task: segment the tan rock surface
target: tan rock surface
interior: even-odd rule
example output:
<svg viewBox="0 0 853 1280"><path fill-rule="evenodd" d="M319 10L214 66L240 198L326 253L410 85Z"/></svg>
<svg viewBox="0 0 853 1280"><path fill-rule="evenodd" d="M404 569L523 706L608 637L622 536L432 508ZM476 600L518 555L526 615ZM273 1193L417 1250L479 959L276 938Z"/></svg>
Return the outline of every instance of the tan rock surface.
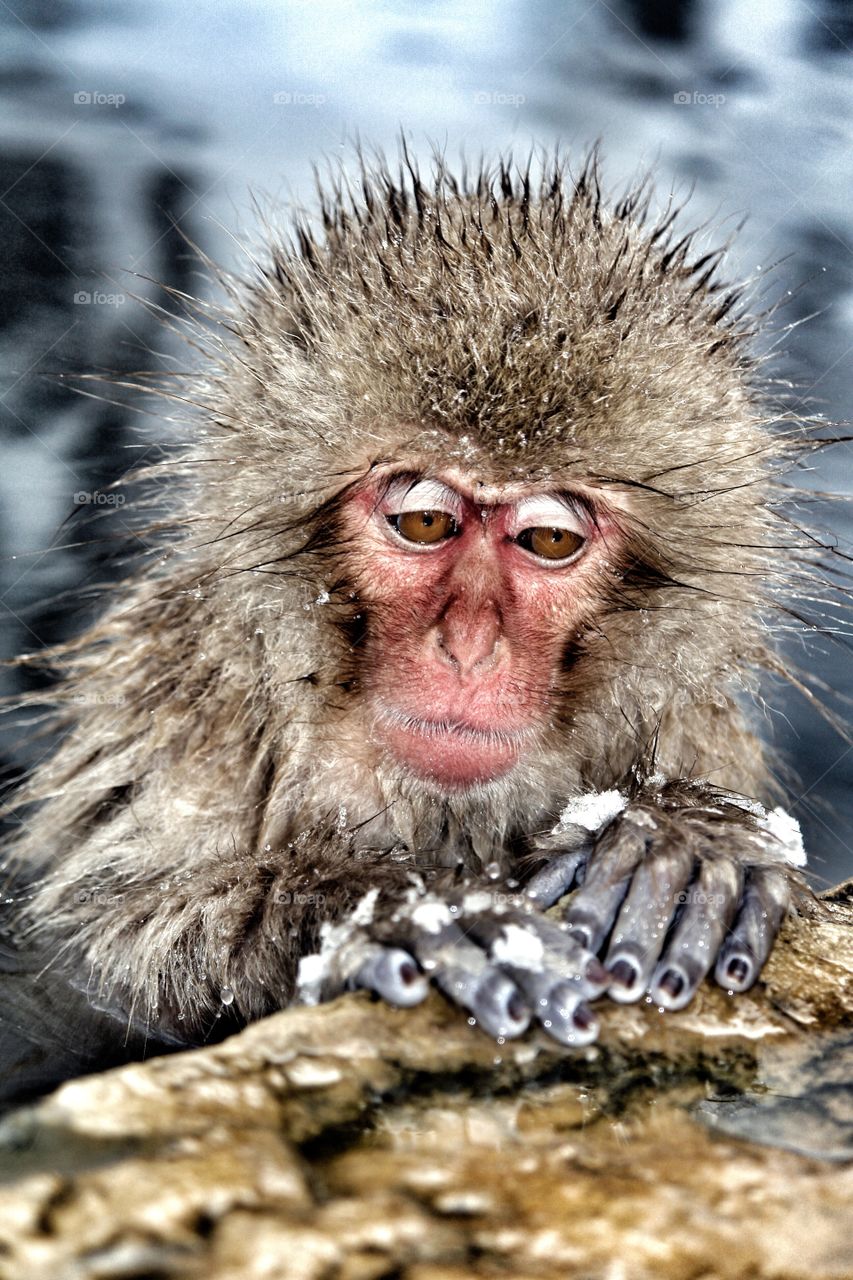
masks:
<svg viewBox="0 0 853 1280"><path fill-rule="evenodd" d="M358 994L317 1009L296 1009L269 1018L223 1044L71 1082L43 1102L12 1114L0 1124L0 1277L10 1280L200 1277L211 1280L458 1280L472 1276L601 1280L777 1280L853 1278L853 915L849 887L829 897L825 921L790 921L757 991L736 999L708 985L685 1014L603 1005L601 1043L579 1053L567 1053L538 1033L500 1047L472 1028L437 996L411 1012L393 1011Z"/></svg>

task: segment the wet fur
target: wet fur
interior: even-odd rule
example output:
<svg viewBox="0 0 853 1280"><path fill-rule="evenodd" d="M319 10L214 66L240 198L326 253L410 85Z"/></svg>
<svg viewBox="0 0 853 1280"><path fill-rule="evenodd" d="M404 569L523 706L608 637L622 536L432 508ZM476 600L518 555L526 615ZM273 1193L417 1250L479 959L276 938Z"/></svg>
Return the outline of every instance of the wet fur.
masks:
<svg viewBox="0 0 853 1280"><path fill-rule="evenodd" d="M620 784L653 747L655 769L767 799L772 786L748 712L761 670L777 670L772 617L815 556L781 513L774 476L809 439L804 427L769 408L739 292L716 278L720 255L675 228L674 213L649 221L647 183L615 202L603 200L594 159L574 179L560 160L546 162L540 177L501 165L458 181L441 161L422 179L405 159L397 176L381 160L363 165L352 190L340 174L325 183L317 225L299 223L291 242L271 236L249 280L220 279L228 301L220 314L201 305L188 324L206 359L172 394L196 405L192 441L157 472L158 495L169 485L175 518L158 535L159 544L84 636L48 656L66 677L55 695L62 742L19 798L25 819L9 857L22 906L17 936L124 1016L192 1038L206 1034L229 987L238 1018L252 1019L290 999L298 957L316 946L319 923L347 911L370 886L402 893L412 864L445 877L453 864L513 863L577 791ZM359 638L368 622L335 528L342 495L373 467L398 459L427 472L453 460L487 481L527 479L612 486L630 498L626 551L611 568L593 626L570 638L552 696L552 725L515 775L458 798L440 797L374 758L351 720L360 680Z"/></svg>

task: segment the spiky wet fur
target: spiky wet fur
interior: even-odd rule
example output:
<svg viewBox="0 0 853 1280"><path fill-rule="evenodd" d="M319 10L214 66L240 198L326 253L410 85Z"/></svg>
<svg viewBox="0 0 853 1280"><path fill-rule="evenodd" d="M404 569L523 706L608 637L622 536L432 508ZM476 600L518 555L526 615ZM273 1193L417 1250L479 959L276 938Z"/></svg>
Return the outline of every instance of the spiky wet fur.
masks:
<svg viewBox="0 0 853 1280"><path fill-rule="evenodd" d="M206 362L175 394L197 405L193 442L158 474L171 477L175 524L86 635L51 655L67 678L56 694L62 745L33 775L14 859L29 888L23 920L54 963L124 1010L200 1034L229 987L240 1017L256 1017L291 997L297 957L315 947L320 919L341 915L372 885L401 890L413 859L423 867L509 861L579 790L617 785L654 745L656 768L671 778L696 777L760 798L769 788L760 748L743 715L760 670L774 664L769 617L804 552L777 510L771 474L803 435L795 425L780 430L765 402L738 291L716 281L719 256L674 229L673 214L650 222L646 183L616 203L602 201L594 160L573 180L559 159L544 164L540 179L501 164L462 183L440 161L427 181L405 163L395 178L381 161L362 165L354 194L340 177L321 192L320 230L300 222L293 243L273 236L247 282L221 277L228 304L212 321L202 305L191 325ZM566 640L566 662L553 693L553 723L511 778L453 798L436 796L376 758L351 721L360 681L360 639L368 623L335 522L340 499L373 466L398 461L427 472L453 461L482 479L592 483L627 495L628 549L610 577L594 626Z"/></svg>

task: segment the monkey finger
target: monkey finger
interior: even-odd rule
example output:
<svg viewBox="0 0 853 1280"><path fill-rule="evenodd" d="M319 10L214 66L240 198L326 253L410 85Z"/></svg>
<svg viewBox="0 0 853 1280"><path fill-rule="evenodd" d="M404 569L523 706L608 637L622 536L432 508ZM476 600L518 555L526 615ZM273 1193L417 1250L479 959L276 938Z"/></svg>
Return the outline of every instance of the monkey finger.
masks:
<svg viewBox="0 0 853 1280"><path fill-rule="evenodd" d="M535 999L559 982L571 984L580 998L594 998L602 994L609 984L610 976L595 956L588 951L561 926L537 913L505 912L499 915L481 914L463 921L466 934L487 950L490 959L515 978L521 973L526 975L527 986L536 986Z"/></svg>
<svg viewBox="0 0 853 1280"><path fill-rule="evenodd" d="M583 990L576 981L558 979L553 972L503 965L503 969L522 993L537 1019L549 1035L563 1044L577 1047L592 1042L598 1034L599 1024L586 1001Z"/></svg>
<svg viewBox="0 0 853 1280"><path fill-rule="evenodd" d="M405 941L425 971L445 995L469 1012L486 1031L495 1038L514 1038L526 1030L530 1021L530 1012L517 986L508 976L490 962L481 947L469 940L455 921L445 922L447 907L440 907L437 914L433 904L427 904L418 924L417 915L409 921Z"/></svg>
<svg viewBox="0 0 853 1280"><path fill-rule="evenodd" d="M357 971L351 980L351 986L371 990L387 1002L398 1007L411 1007L423 1001L428 993L428 981L420 971L416 962L410 954L400 948L371 945Z"/></svg>
<svg viewBox="0 0 853 1280"><path fill-rule="evenodd" d="M525 888L525 894L540 907L549 908L570 890L589 855L589 845L581 848L557 855L532 876Z"/></svg>
<svg viewBox="0 0 853 1280"><path fill-rule="evenodd" d="M723 858L701 860L698 876L682 895L685 905L651 981L650 992L656 1004L671 1011L682 1009L690 1002L698 986L713 965L736 911L742 888L743 878L739 863Z"/></svg>
<svg viewBox="0 0 853 1280"><path fill-rule="evenodd" d="M739 911L733 927L721 950L715 969L715 980L723 987L732 992L744 992L755 982L764 964L790 902L789 888L784 874L772 868L754 868L749 873Z"/></svg>
<svg viewBox="0 0 853 1280"><path fill-rule="evenodd" d="M590 1043L598 1034L599 1024L585 1000L602 994L610 978L601 963L558 925L536 914L506 912L498 916L482 913L464 922L466 933L484 947L488 955L516 985L548 1034L564 1044L576 1047Z"/></svg>
<svg viewBox="0 0 853 1280"><path fill-rule="evenodd" d="M515 1038L526 1030L530 1022L530 1011L518 988L508 975L489 965L478 971L478 966L467 966L465 956L459 956L458 961L437 967L433 975L436 985L453 1001L469 1011L486 1032L495 1038Z"/></svg>
<svg viewBox="0 0 853 1280"><path fill-rule="evenodd" d="M593 999L602 994L608 988L610 976L595 954L584 946L566 927L545 917L538 917L533 920L534 931L543 944L545 964L549 971L560 975L562 979L571 981L584 998Z"/></svg>
<svg viewBox="0 0 853 1280"><path fill-rule="evenodd" d="M664 850L653 854L636 869L626 898L620 910L604 964L611 974L610 997L621 1004L638 1000L646 989L663 947L670 924L693 868L693 855L681 846L671 845Z"/></svg>
<svg viewBox="0 0 853 1280"><path fill-rule="evenodd" d="M561 1043L571 1047L582 1047L591 1043L597 1038L600 1027L599 1021L585 1000L579 999L576 987L568 983L558 983L549 993L545 1004L537 1008L537 1017L548 1034Z"/></svg>
<svg viewBox="0 0 853 1280"><path fill-rule="evenodd" d="M645 851L645 845L635 840L622 840L617 837L596 849L586 866L582 887L574 894L563 916L563 920L572 936L591 952L597 953L608 935L631 882L631 878Z"/></svg>

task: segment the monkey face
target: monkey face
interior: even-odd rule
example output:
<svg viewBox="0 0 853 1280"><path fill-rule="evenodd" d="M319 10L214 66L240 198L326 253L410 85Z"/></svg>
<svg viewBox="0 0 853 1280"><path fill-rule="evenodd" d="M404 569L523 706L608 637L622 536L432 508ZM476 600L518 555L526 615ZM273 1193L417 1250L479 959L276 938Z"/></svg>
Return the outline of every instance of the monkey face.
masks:
<svg viewBox="0 0 853 1280"><path fill-rule="evenodd" d="M617 514L600 492L579 488L570 491L517 485L485 485L469 474L446 470L431 475L409 471L392 473L357 490L344 513L346 532L358 570L358 599L367 607L363 681L373 742L399 766L442 790L453 791L490 782L506 775L549 729L555 682L566 645L588 621L601 594L600 578L617 559L620 539Z"/></svg>

